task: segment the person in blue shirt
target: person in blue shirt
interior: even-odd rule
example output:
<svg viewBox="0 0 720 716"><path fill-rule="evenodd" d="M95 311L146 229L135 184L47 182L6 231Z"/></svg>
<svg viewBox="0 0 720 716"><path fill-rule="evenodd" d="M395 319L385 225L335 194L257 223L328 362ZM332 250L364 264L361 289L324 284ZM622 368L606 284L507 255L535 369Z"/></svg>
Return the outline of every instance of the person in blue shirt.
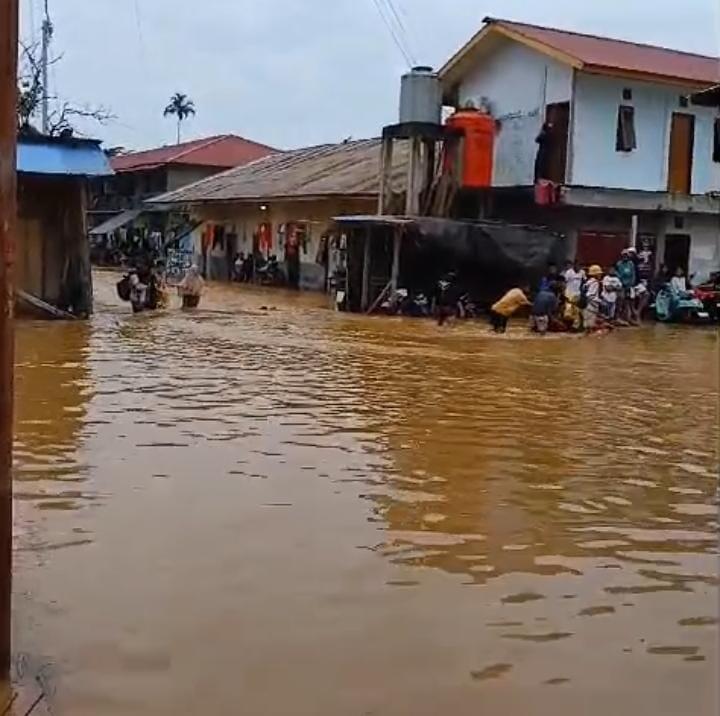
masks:
<svg viewBox="0 0 720 716"><path fill-rule="evenodd" d="M627 322L631 322L631 312L634 290L638 280L636 264L632 257L630 249L624 249L616 266L616 274L622 285L622 291L618 293L617 317L622 319Z"/></svg>
<svg viewBox="0 0 720 716"><path fill-rule="evenodd" d="M557 287L557 283L550 283L547 289L541 289L537 294L534 300L531 312L531 330L544 335L549 330L551 317L555 314L558 308L558 300L556 291Z"/></svg>
<svg viewBox="0 0 720 716"><path fill-rule="evenodd" d="M559 277L559 273L557 265L552 263L548 265L548 269L546 275L542 277L539 286L539 291L545 291L550 290L551 283L557 282Z"/></svg>
<svg viewBox="0 0 720 716"><path fill-rule="evenodd" d="M624 249L619 260L616 265L616 269L617 275L626 291L634 287L637 283L637 271L635 262L632 257L629 249Z"/></svg>

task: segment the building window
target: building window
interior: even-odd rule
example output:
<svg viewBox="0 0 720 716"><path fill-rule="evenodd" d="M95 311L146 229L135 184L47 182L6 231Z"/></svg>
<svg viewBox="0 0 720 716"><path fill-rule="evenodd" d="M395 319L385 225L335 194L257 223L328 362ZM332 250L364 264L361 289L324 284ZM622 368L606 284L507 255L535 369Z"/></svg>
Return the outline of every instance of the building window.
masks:
<svg viewBox="0 0 720 716"><path fill-rule="evenodd" d="M629 152L637 148L634 113L634 107L625 105L621 105L618 110L616 145L616 151Z"/></svg>
<svg viewBox="0 0 720 716"><path fill-rule="evenodd" d="M687 96L683 95L682 94L679 98L679 106L682 108L687 108L689 105L689 100Z"/></svg>
<svg viewBox="0 0 720 716"><path fill-rule="evenodd" d="M625 101L631 101L632 99L632 90L629 88L624 88L622 92L622 99Z"/></svg>
<svg viewBox="0 0 720 716"><path fill-rule="evenodd" d="M720 117L716 117L714 121L713 144L713 161L720 164Z"/></svg>

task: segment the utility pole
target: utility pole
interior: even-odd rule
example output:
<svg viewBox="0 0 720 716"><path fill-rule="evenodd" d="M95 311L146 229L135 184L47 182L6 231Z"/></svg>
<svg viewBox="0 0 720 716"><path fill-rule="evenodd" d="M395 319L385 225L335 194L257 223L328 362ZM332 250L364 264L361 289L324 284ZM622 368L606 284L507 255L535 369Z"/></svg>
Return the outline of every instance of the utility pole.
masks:
<svg viewBox="0 0 720 716"><path fill-rule="evenodd" d="M53 26L49 14L48 0L44 1L44 14L42 26L42 35L41 54L42 104L41 108L42 114L42 133L45 135L49 134L49 79L48 75L49 61L49 51L50 43L53 33Z"/></svg>
<svg viewBox="0 0 720 716"><path fill-rule="evenodd" d="M0 0L0 680L8 680L11 655L12 534L12 467L14 347L12 270L16 225L17 200L16 181L17 112L18 4L18 0Z"/></svg>

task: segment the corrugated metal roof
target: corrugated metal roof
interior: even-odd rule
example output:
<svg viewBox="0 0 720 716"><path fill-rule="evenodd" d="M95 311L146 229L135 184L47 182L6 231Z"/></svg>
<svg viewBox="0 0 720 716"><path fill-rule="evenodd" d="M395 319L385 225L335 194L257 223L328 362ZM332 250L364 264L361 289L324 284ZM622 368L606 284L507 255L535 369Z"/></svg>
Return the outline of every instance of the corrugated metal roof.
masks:
<svg viewBox="0 0 720 716"><path fill-rule="evenodd" d="M90 231L89 234L93 236L109 234L135 220L144 210L142 209L132 209L120 213L112 217Z"/></svg>
<svg viewBox="0 0 720 716"><path fill-rule="evenodd" d="M152 203L192 203L284 199L303 199L330 196L377 196L379 189L379 178L381 139L367 139L293 150L269 156L244 166L239 167L153 199ZM407 146L405 142L396 142L393 165L393 181L399 181L406 171L407 161Z"/></svg>
<svg viewBox="0 0 720 716"><path fill-rule="evenodd" d="M17 155L17 171L23 173L76 176L98 176L109 175L113 173L106 156L96 141L72 139L64 140L56 138L38 137L26 138L21 136L18 140Z"/></svg>
<svg viewBox="0 0 720 716"><path fill-rule="evenodd" d="M115 172L146 170L172 164L197 166L216 167L221 169L232 168L255 160L277 151L273 148L235 135L219 135L174 145L116 156L110 161Z"/></svg>
<svg viewBox="0 0 720 716"><path fill-rule="evenodd" d="M720 82L720 59L661 47L598 36L492 18L485 18L485 25L440 71L445 81L456 81L461 68L489 34L505 34L520 41L526 41L538 49L558 53L560 59L576 63L581 70L611 74L618 72L645 75L649 78L663 78L667 80L677 80L678 84L709 85Z"/></svg>

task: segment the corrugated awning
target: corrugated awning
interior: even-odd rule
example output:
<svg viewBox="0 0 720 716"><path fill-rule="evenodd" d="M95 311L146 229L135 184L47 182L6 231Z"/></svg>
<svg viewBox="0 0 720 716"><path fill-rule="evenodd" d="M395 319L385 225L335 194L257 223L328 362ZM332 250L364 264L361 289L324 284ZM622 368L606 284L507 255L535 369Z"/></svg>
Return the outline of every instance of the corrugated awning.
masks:
<svg viewBox="0 0 720 716"><path fill-rule="evenodd" d="M136 219L143 211L143 209L133 209L121 213L104 222L90 231L89 233L91 236L95 236L107 234L114 232L115 230L124 226Z"/></svg>
<svg viewBox="0 0 720 716"><path fill-rule="evenodd" d="M388 215L345 215L333 217L333 221L339 224L364 224L402 226L412 224L414 220L410 218Z"/></svg>

